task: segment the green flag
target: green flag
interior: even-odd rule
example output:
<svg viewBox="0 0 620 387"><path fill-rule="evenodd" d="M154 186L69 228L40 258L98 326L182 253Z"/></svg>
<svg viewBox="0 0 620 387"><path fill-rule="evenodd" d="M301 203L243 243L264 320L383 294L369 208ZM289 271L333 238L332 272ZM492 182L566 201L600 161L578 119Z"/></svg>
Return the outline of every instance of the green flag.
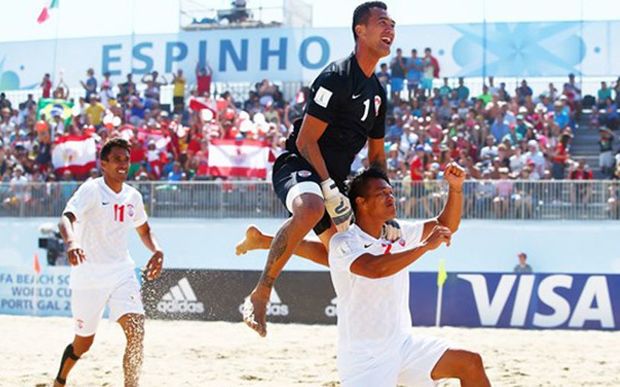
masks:
<svg viewBox="0 0 620 387"><path fill-rule="evenodd" d="M54 116L58 115L64 120L66 125L70 124L73 112L73 102L66 101L61 99L41 98L38 103L37 110L37 120L39 120L43 114L46 120L51 122Z"/></svg>
<svg viewBox="0 0 620 387"><path fill-rule="evenodd" d="M440 258L439 262L439 266L437 276L437 286L442 288L447 278L447 273L445 267L445 260Z"/></svg>

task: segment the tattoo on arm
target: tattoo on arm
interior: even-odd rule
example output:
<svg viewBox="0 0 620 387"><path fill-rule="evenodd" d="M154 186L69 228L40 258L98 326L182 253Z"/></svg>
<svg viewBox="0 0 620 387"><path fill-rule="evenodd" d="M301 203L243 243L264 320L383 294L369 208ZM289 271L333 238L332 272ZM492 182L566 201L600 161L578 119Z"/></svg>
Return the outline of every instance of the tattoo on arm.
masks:
<svg viewBox="0 0 620 387"><path fill-rule="evenodd" d="M288 228L285 226L276 233L269 252L267 263L259 281L260 284L271 289L275 281L279 275L279 271L276 273L273 272L273 267L281 258L287 247L288 239Z"/></svg>

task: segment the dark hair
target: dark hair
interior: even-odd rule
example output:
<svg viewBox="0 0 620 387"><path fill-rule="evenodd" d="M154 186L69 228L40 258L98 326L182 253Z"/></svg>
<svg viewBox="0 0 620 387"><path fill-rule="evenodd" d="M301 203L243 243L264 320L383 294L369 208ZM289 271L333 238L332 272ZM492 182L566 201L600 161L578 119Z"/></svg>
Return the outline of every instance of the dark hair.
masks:
<svg viewBox="0 0 620 387"><path fill-rule="evenodd" d="M112 148L117 147L124 149L130 152L131 146L128 141L122 138L118 137L114 137L106 141L100 151L100 160L107 160L108 156L111 152Z"/></svg>
<svg viewBox="0 0 620 387"><path fill-rule="evenodd" d="M381 179L385 181L390 184L389 178L387 176L385 172L378 168L374 167L369 167L371 168L367 169L355 176L349 184L348 195L352 209L354 214L357 210L356 205L356 198L361 197L365 197L367 193L367 189L368 181L375 179Z"/></svg>
<svg viewBox="0 0 620 387"><path fill-rule="evenodd" d="M352 29L354 40L357 41L357 36L355 32L355 28L357 25L366 24L369 18L371 9L376 7L387 11L387 5L380 1L370 1L361 4L357 6L353 14Z"/></svg>

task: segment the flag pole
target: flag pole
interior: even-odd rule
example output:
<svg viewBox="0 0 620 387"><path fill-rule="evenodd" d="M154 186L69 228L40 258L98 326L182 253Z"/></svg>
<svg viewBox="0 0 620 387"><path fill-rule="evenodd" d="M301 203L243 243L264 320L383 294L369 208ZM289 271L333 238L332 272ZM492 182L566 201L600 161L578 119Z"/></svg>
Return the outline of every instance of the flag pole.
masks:
<svg viewBox="0 0 620 387"><path fill-rule="evenodd" d="M53 58L52 67L52 76L53 81L57 81L56 76L57 58L58 41L59 29L59 25L60 13L58 9L56 11L57 15L58 14L56 18L56 25L55 29L54 46ZM59 80L58 80L59 83L61 81Z"/></svg>
<svg viewBox="0 0 620 387"><path fill-rule="evenodd" d="M33 315L38 315L38 286L39 278L41 270L39 258L36 252L33 257L33 267L35 274L34 278L33 295L33 306L32 311Z"/></svg>
<svg viewBox="0 0 620 387"><path fill-rule="evenodd" d="M435 326L438 327L440 326L441 312L442 304L442 300L443 286L439 286L438 289L437 301L436 310Z"/></svg>
<svg viewBox="0 0 620 387"><path fill-rule="evenodd" d="M435 326L439 328L441 321L441 313L443 293L443 287L445 282L447 278L447 274L445 266L445 260L440 258L439 265L437 275L437 285L438 289L437 298L436 309Z"/></svg>

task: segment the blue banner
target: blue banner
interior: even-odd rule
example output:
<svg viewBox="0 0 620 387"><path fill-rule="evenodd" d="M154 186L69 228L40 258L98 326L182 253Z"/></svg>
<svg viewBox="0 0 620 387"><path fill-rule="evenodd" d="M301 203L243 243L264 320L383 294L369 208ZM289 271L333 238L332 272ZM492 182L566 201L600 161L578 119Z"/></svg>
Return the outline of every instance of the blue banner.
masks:
<svg viewBox="0 0 620 387"><path fill-rule="evenodd" d="M131 72L139 76L156 70L171 80L170 74L180 68L184 70L189 81L193 82L194 70L197 63L209 63L214 71L214 80L222 82L255 82L265 78L281 81L309 82L331 61L347 56L353 49L353 40L350 28L278 28L213 30L147 35L103 37L0 43L0 90L6 90L38 87L42 74L56 69L63 72L64 81L71 86L78 86L88 67L93 68L98 78L105 72L110 72L113 83L124 82L126 73ZM392 52L401 47L405 56L415 47L421 54L425 47L431 47L440 64L442 76L459 76L474 77L494 75L500 77L563 76L572 73L588 76L611 76L620 72L620 50L617 40L620 35L620 21L589 21L585 22L540 22L432 25L398 25ZM54 81L58 81L60 74L51 74Z"/></svg>
<svg viewBox="0 0 620 387"><path fill-rule="evenodd" d="M493 273L449 273L443 291L441 306L440 325L475 327L528 328L537 329L594 329L617 330L620 319L620 275L576 274L546 274L524 275ZM411 292L410 303L414 325L423 326L431 326L436 324L437 296L436 273L411 273Z"/></svg>
<svg viewBox="0 0 620 387"><path fill-rule="evenodd" d="M32 269L20 268L0 267L0 314L44 316L71 316L71 306L70 302L71 292L69 285L70 267L48 267L39 274L35 274Z"/></svg>
<svg viewBox="0 0 620 387"><path fill-rule="evenodd" d="M437 286L437 272L411 272L410 277L410 307L414 326L449 326L536 329L572 329L617 330L620 319L620 275L584 274L542 274L522 275L502 273L449 273L441 293ZM151 318L241 321L240 305L254 286L260 272L254 271L168 269L163 272L162 278L152 282L146 282L142 290L147 316ZM48 268L38 275L27 268L0 267L0 314L43 316L71 316L69 267ZM268 317L271 322L323 324L335 324L338 304L328 272L285 271L279 279L270 300ZM436 314L438 306L442 313Z"/></svg>

